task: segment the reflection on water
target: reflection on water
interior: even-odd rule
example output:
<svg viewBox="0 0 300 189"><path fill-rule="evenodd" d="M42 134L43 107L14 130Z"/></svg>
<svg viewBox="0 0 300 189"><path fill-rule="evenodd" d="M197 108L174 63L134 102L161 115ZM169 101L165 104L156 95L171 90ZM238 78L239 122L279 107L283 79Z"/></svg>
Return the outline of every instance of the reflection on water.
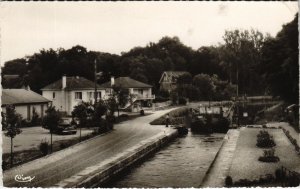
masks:
<svg viewBox="0 0 300 189"><path fill-rule="evenodd" d="M221 145L224 134L200 135L190 133L185 137L176 139L169 145L161 150L141 164L123 174L120 179L112 183L110 187L199 187L203 178L215 155Z"/></svg>

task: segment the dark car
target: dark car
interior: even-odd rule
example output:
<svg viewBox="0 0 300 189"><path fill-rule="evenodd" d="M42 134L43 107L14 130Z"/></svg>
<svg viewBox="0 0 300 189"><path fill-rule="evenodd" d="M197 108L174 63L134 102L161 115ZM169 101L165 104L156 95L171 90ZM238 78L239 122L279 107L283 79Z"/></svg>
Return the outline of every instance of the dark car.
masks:
<svg viewBox="0 0 300 189"><path fill-rule="evenodd" d="M61 120L59 122L57 129L55 131L56 134L63 135L69 135L76 134L77 132L76 127L77 123L76 121L71 119L72 118L61 118Z"/></svg>

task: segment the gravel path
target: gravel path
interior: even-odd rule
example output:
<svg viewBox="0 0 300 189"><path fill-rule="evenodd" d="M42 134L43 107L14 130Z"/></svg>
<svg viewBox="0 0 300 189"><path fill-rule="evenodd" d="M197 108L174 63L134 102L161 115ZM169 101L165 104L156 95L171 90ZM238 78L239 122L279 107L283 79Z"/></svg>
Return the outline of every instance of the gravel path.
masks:
<svg viewBox="0 0 300 189"><path fill-rule="evenodd" d="M138 143L159 133L172 128L166 128L163 126L158 126L154 127L148 124L149 122L174 109L170 109L168 110L158 111L148 116L144 116L133 120L126 121L116 125L114 131L103 136L100 136L74 146L65 150L60 151L53 154L14 168L5 172L3 180L5 187L47 187L52 186L64 179L68 178L87 167L91 166L110 158L121 152L122 152ZM19 183L14 180L15 175L22 174L25 176L35 176L35 179L31 182L23 183Z"/></svg>

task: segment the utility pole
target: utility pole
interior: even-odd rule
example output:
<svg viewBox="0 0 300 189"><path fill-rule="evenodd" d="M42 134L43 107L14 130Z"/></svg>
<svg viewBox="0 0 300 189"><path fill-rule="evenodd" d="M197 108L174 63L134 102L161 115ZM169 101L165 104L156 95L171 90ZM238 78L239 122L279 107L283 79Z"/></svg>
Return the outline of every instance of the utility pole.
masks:
<svg viewBox="0 0 300 189"><path fill-rule="evenodd" d="M236 83L237 87L235 88L237 88L236 92L237 100L236 99L237 105L237 124L239 128L239 74L238 65L238 61L237 63L237 69L236 73L237 85Z"/></svg>
<svg viewBox="0 0 300 189"><path fill-rule="evenodd" d="M94 86L95 90L94 95L94 105L96 108L97 100L97 62L95 58L94 65Z"/></svg>

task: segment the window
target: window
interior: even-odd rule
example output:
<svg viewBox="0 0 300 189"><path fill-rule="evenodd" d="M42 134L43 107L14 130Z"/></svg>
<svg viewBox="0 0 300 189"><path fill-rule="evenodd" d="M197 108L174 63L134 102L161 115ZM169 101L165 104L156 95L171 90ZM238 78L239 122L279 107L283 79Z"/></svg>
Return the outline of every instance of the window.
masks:
<svg viewBox="0 0 300 189"><path fill-rule="evenodd" d="M143 94L143 89L138 89L138 94Z"/></svg>
<svg viewBox="0 0 300 189"><path fill-rule="evenodd" d="M100 99L101 99L101 92L97 92L97 98Z"/></svg>
<svg viewBox="0 0 300 189"><path fill-rule="evenodd" d="M95 98L94 94L96 93L94 92L88 92L88 98L90 99L94 99ZM101 98L101 92L97 92L97 99Z"/></svg>
<svg viewBox="0 0 300 189"><path fill-rule="evenodd" d="M88 92L88 98L90 99L94 98L93 93L94 92Z"/></svg>
<svg viewBox="0 0 300 189"><path fill-rule="evenodd" d="M53 92L52 97L53 95L53 99L55 99L55 92Z"/></svg>
<svg viewBox="0 0 300 189"><path fill-rule="evenodd" d="M75 99L82 99L82 92L75 92Z"/></svg>

